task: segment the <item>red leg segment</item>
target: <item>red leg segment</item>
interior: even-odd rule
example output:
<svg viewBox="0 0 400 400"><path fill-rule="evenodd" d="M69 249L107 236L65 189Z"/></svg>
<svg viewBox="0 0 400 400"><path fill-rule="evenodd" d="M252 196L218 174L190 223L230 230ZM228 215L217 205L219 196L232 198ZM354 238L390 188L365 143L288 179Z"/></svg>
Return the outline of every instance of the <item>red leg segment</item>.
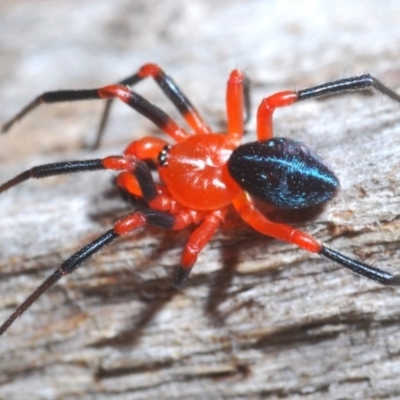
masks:
<svg viewBox="0 0 400 400"><path fill-rule="evenodd" d="M322 244L310 235L308 233L300 231L286 224L276 223L269 220L259 211L255 207L249 195L243 192L233 201L233 205L244 221L255 229L265 235L273 237L280 240L292 243L312 253L319 253L322 248Z"/></svg>
<svg viewBox="0 0 400 400"><path fill-rule="evenodd" d="M126 171L121 173L120 173L116 179L116 182L117 186L129 193L135 196L142 197L142 192L140 188L140 186L136 178L132 173Z"/></svg>
<svg viewBox="0 0 400 400"><path fill-rule="evenodd" d="M231 73L227 83L226 104L227 113L228 131L228 136L230 136L238 141L242 138L244 129L244 119L243 112L244 98L243 87L244 81L244 77L243 73L239 70L235 69Z"/></svg>
<svg viewBox="0 0 400 400"><path fill-rule="evenodd" d="M259 140L267 140L273 137L273 113L275 109L281 107L288 106L292 104L298 100L298 96L297 92L293 91L282 91L263 99L258 109L257 116L257 136Z"/></svg>
<svg viewBox="0 0 400 400"><path fill-rule="evenodd" d="M193 266L197 260L198 255L207 243L211 240L218 228L221 222L225 218L226 212L226 208L214 211L205 216L201 223L191 234L183 252L181 260L181 266L175 278L175 286L180 287L185 283Z"/></svg>
<svg viewBox="0 0 400 400"><path fill-rule="evenodd" d="M182 257L182 267L187 270L191 269L197 259L199 253L204 247L211 239L217 230L221 222L224 218L226 214L226 209L215 211L207 215L198 227L192 232L186 245Z"/></svg>

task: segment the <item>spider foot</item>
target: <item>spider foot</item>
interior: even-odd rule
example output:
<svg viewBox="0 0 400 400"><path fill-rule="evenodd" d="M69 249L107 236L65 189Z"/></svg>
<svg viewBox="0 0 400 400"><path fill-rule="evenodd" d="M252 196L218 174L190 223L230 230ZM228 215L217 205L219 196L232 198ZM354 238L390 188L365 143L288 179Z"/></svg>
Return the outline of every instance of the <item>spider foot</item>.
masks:
<svg viewBox="0 0 400 400"><path fill-rule="evenodd" d="M185 268L181 266L178 270L174 278L173 285L176 289L180 289L184 287L186 284L188 280L189 275L191 271L191 268Z"/></svg>

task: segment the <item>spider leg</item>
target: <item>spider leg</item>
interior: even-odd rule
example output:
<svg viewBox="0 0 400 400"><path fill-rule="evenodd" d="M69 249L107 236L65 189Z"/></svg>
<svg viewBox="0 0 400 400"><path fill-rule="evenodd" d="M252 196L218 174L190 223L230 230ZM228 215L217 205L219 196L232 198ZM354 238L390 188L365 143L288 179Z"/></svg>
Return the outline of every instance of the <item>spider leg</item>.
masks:
<svg viewBox="0 0 400 400"><path fill-rule="evenodd" d="M157 64L145 64L134 74L125 79L121 80L119 84L128 86L132 86L146 78L150 77L154 79L154 80L168 98L175 106L179 112L184 118L193 131L199 134L210 133L211 130L200 115L196 109L171 77L166 74ZM100 144L108 119L113 99L107 101L104 109L102 115L97 134L96 142L94 144L94 148L97 148Z"/></svg>
<svg viewBox="0 0 400 400"><path fill-rule="evenodd" d="M239 142L243 135L244 131L244 125L250 117L250 80L244 75L242 71L235 69L231 73L227 83L226 100L226 104L228 128L227 127L228 136Z"/></svg>
<svg viewBox="0 0 400 400"><path fill-rule="evenodd" d="M124 174L128 172L137 185L139 193L152 208L137 211L122 218L116 222L113 228L80 250L69 258L26 299L0 328L0 336L4 333L14 321L26 310L49 288L65 275L71 273L90 257L122 235L128 234L140 227L150 225L172 230L182 229L192 223L197 223L205 219L198 228L193 232L183 253L181 270L176 280L176 284L181 284L186 280L199 252L211 238L225 214L224 210L214 212L205 216L204 212L186 209L179 205L159 188L155 185L150 171L145 163L135 158L123 156L110 156L103 159L53 164L35 167L0 187L0 192L31 177L40 177L89 170L101 169L122 170ZM174 215L168 211L159 209L163 208L173 211Z"/></svg>
<svg viewBox="0 0 400 400"><path fill-rule="evenodd" d="M124 156L109 156L102 159L96 159L80 161L71 161L46 164L37 166L23 172L0 186L0 193L1 193L29 179L33 178L37 179L57 175L106 169L118 171L126 171L118 176L117 181L120 187L128 190L131 194L143 196L137 178L131 173L135 173L142 176L141 180L148 197L152 197L155 191L154 184L150 171L146 168L142 162L137 170L137 164L140 160L152 159L157 158L160 153L167 144L164 140L154 137L145 137L131 143L124 152Z"/></svg>
<svg viewBox="0 0 400 400"><path fill-rule="evenodd" d="M316 98L326 96L337 95L374 89L386 96L399 103L400 103L400 95L389 88L377 79L369 74L364 74L364 75L336 80L316 86L300 90L297 93L298 97L297 101Z"/></svg>
<svg viewBox="0 0 400 400"><path fill-rule="evenodd" d="M24 108L15 116L3 126L3 132L8 131L14 123L22 118L42 103L52 103L74 101L100 99L111 99L118 98L152 122L164 132L179 142L185 139L189 134L181 128L162 110L125 86L121 85L111 85L99 89L83 90L66 90L43 93L35 99Z"/></svg>
<svg viewBox="0 0 400 400"><path fill-rule="evenodd" d="M94 159L90 160L62 162L40 165L25 171L8 181L0 185L0 193L1 193L31 178L38 179L57 175L108 169L119 171L128 171L134 174L140 188L140 193L145 200L150 200L157 196L157 191L149 169L144 162L133 159L128 159L123 156L109 156L103 159Z"/></svg>
<svg viewBox="0 0 400 400"><path fill-rule="evenodd" d="M385 285L400 286L400 275L394 275L384 270L369 265L344 255L337 251L330 248L307 233L296 229L286 224L276 223L269 220L259 211L255 207L249 196L244 191L242 194L234 200L233 205L243 219L247 223L262 234L273 237L280 240L292 243L310 252L319 254L335 262L340 265L349 269L355 273L361 275Z"/></svg>
<svg viewBox="0 0 400 400"><path fill-rule="evenodd" d="M283 91L274 94L268 97L263 99L258 108L257 115L257 134L258 140L267 140L273 137L273 121L272 117L275 110L277 108L291 105L298 100L298 94L294 91Z"/></svg>
<svg viewBox="0 0 400 400"><path fill-rule="evenodd" d="M196 109L173 80L160 67L155 64L145 64L133 75L120 81L117 86L132 86L148 77L152 77L165 94L171 101L182 115L190 127L198 134L206 133L210 133L211 130L200 115ZM15 122L19 120L39 106L42 103L49 103L95 99L99 98L97 89L90 89L88 90L65 90L46 92L36 98L24 108L13 118L3 126L3 132L8 131ZM107 122L111 107L112 102L116 96L108 99L103 112L97 134L96 140L93 147L98 148Z"/></svg>
<svg viewBox="0 0 400 400"><path fill-rule="evenodd" d="M344 255L337 251L328 247L326 244L322 244L319 254L349 269L355 273L366 277L370 279L385 285L392 286L400 286L400 275L394 275L387 271L372 266Z"/></svg>
<svg viewBox="0 0 400 400"><path fill-rule="evenodd" d="M94 160L77 161L63 162L48 164L37 166L23 172L0 186L0 193L1 193L29 179L34 178L38 179L50 176L80 172L87 171L92 171L105 169L101 159L92 159Z"/></svg>
<svg viewBox="0 0 400 400"><path fill-rule="evenodd" d="M276 108L287 106L299 101L317 98L327 96L337 95L374 89L395 101L400 103L400 95L395 92L369 74L365 74L360 76L342 79L297 91L284 91L276 93L264 99L259 106L257 114L257 134L259 140L265 140L269 139L273 136L272 115Z"/></svg>
<svg viewBox="0 0 400 400"><path fill-rule="evenodd" d="M45 103L51 103L73 101L85 100L98 99L97 89L90 89L88 90L65 90L45 92L38 96L33 100L29 103L19 112L11 119L3 125L2 130L3 133L7 132L15 123L37 108L40 104Z"/></svg>
<svg viewBox="0 0 400 400"><path fill-rule="evenodd" d="M98 252L106 246L122 235L127 234L142 226L152 225L167 229L173 229L175 218L171 214L158 210L148 209L139 211L122 218L115 224L113 228L74 254L60 265L61 266L41 284L13 313L0 328L0 334L1 336L20 315L24 312L45 292L65 275L70 274L89 258Z"/></svg>
<svg viewBox="0 0 400 400"><path fill-rule="evenodd" d="M6 182L0 185L0 193L1 193L21 183L32 178L37 179L58 175L92 171L108 169L108 170L123 171L132 175L135 180L137 189L130 193L142 196L144 200L148 203L157 198L158 192L150 171L147 165L142 161L134 157L126 156L109 156L102 159L96 159L80 161L72 161L47 164L37 166L25 171Z"/></svg>
<svg viewBox="0 0 400 400"><path fill-rule="evenodd" d="M219 227L221 222L225 217L226 213L226 209L220 209L208 214L202 221L200 225L192 232L186 245L181 260L181 266L175 277L174 286L178 288L183 286L186 282L193 266L197 260L198 254L211 239Z"/></svg>

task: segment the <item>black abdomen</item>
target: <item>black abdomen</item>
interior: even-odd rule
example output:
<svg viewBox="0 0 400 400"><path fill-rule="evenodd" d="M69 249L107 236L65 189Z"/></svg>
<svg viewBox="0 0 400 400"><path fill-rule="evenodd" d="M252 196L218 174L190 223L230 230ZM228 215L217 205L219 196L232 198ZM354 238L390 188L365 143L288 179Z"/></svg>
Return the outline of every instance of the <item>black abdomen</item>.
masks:
<svg viewBox="0 0 400 400"><path fill-rule="evenodd" d="M283 208L305 208L323 203L331 199L336 193L339 187L338 179L329 167L325 164L323 160L302 143L291 139L283 138L275 138L265 141L257 141L242 145L235 149L228 161L228 168L231 176L246 192L257 198Z"/></svg>

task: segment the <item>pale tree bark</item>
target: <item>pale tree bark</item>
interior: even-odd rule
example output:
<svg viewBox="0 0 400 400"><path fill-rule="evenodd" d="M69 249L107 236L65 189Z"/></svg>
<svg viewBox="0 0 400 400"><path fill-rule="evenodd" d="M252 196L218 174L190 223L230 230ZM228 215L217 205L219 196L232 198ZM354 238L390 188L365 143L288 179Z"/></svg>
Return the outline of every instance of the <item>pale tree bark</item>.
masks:
<svg viewBox="0 0 400 400"><path fill-rule="evenodd" d="M173 291L171 281L189 230L173 233L152 229L142 230L110 246L51 289L0 338L0 397L6 399L225 399L288 398L321 399L396 398L400 392L398 373L400 364L399 291L357 277L331 262L253 232L233 213L213 240L202 253L185 290ZM254 139L256 103L276 90L301 88L352 75L370 72L400 92L400 5L395 2L328 2L220 1L161 2L120 0L107 2L38 0L34 1L2 1L0 12L0 120L5 121L42 91L65 88L93 88L124 78L145 62L156 62L165 67L217 131L224 131L224 95L226 78L233 67L243 68L252 80L253 115L246 140ZM278 213L273 217L289 221L341 251L395 273L400 271L398 244L399 231L400 106L380 95L367 96L359 94L302 103L276 113L276 135L297 138L314 148L337 171L343 190L325 208L309 213ZM23 183L0 196L0 316L1 322L67 257L111 227L114 220L134 209L121 199L113 185L111 173L95 172ZM128 142L144 135L160 134L152 125L122 105L115 106L102 147L94 152L82 145L92 143L102 104L84 101L78 104L42 106L0 139L1 182L34 165L64 160L87 159L120 153ZM178 122L182 120L152 82L139 85L137 90L167 110Z"/></svg>

